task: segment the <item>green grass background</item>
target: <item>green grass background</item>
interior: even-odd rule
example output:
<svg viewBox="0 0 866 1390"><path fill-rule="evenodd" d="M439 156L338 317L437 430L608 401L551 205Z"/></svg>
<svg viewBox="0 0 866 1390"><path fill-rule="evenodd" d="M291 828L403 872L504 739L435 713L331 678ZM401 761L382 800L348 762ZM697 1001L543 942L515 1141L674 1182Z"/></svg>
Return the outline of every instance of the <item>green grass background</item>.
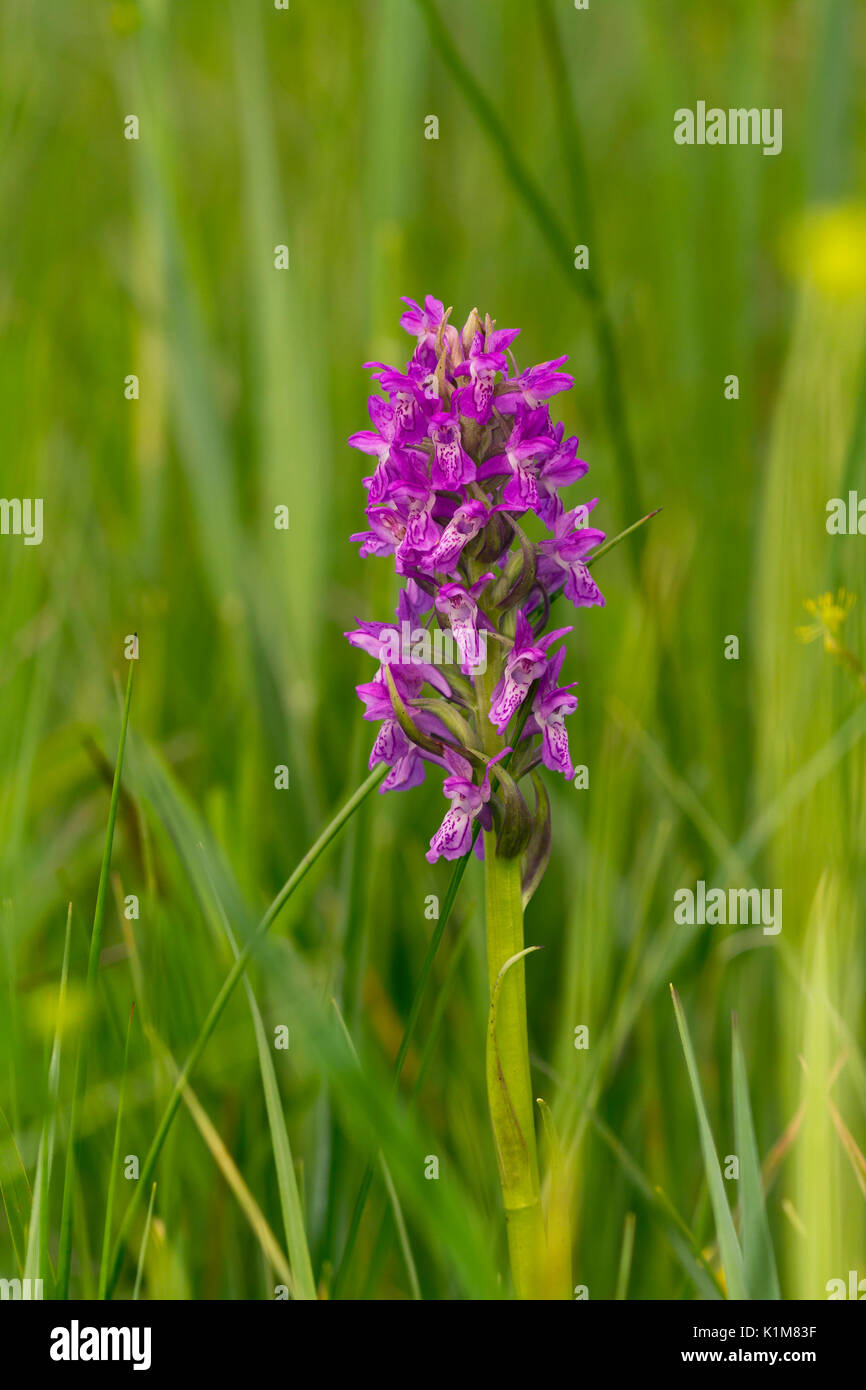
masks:
<svg viewBox="0 0 866 1390"><path fill-rule="evenodd" d="M71 1294L95 1294L122 1082L119 1158L146 1153L180 1064L233 961L225 925L242 937L365 771L371 738L352 688L372 667L341 638L355 617L387 617L397 593L388 562L361 562L347 535L362 524L362 461L344 439L366 424L367 360L406 360L399 296L435 293L462 319L474 305L521 331L521 363L569 353L576 389L556 403L589 464L595 523L612 535L655 505L664 512L597 567L608 607L578 613L566 668L579 683L571 752L591 773L588 791L553 784L554 856L527 916L529 1015L535 1091L551 1105L573 1191L574 1280L594 1298L687 1299L718 1293L716 1237L693 1100L667 984L681 995L719 1156L734 1153L730 1014L737 1012L783 1298L823 1297L827 1279L866 1273L864 999L864 698L848 671L794 637L804 599L841 584L861 596L844 629L849 646L866 657L866 540L826 535L825 501L866 483L864 239L802 218L862 198L866 168L866 10L852 0L595 0L581 13L567 0L461 4L453 0L293 0L287 13L264 0L52 4L3 0L0 57L0 495L44 497L43 546L0 536L0 1278L24 1270L40 1136L56 1132L39 1270L52 1294L76 1047L91 1040L72 1213ZM152 1298L272 1298L287 1244L275 1162L291 1148L315 1281L324 1296L475 1298L509 1292L504 1232L484 1087L486 996L481 875L470 865L436 959L397 1096L388 1081L433 927L425 900L445 896L450 869L423 859L443 803L434 774L422 790L369 799L293 898L248 976L255 999L236 991L192 1079L211 1132L182 1107L159 1159L149 1229L145 1192L132 1224L116 1295ZM784 931L673 926L672 894L698 880L784 890ZM672 112L697 103L784 108L784 149L676 147ZM124 635L141 641L97 990L83 986L126 675ZM377 1167L351 1261L341 1263L362 1175L384 1141L389 1177ZM258 1004L286 1127L270 1126L254 1022ZM135 1186L116 1165L112 1238ZM72 908L66 997L58 1009L68 902ZM635 1245L627 1280L617 1278L633 1212ZM572 268L576 244L590 244L590 273ZM288 1052L269 1045L278 1024L290 1028ZM289 245L290 270L274 270L275 245ZM140 400L123 399L127 374L140 376ZM278 504L290 506L290 531L273 529ZM126 115L139 116L140 140L122 138ZM274 789L275 765L289 766L290 790ZM739 401L723 398L727 374L739 375ZM126 895L139 896L140 919L123 919ZM740 637L739 661L723 659L728 634ZM439 140L423 138L427 115L439 116ZM136 1002L123 1084L127 1017Z"/></svg>

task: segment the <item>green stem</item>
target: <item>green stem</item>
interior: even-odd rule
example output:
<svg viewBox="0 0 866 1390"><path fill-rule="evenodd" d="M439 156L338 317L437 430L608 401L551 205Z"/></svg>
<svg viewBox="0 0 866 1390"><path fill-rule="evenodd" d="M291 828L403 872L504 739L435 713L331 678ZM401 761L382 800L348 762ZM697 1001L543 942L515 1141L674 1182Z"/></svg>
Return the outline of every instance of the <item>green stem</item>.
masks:
<svg viewBox="0 0 866 1390"><path fill-rule="evenodd" d="M506 1218L510 1261L515 1291L519 1299L543 1298L545 1239L540 1191L527 1032L520 858L506 859L497 856L494 831L485 835L485 876L488 966L491 1000L488 1040L488 1096Z"/></svg>
<svg viewBox="0 0 866 1390"><path fill-rule="evenodd" d="M485 831L485 884L488 969L491 1005L488 1031L487 1060L488 1099L505 1211L510 1261L515 1292L520 1300L545 1297L545 1235L541 1201L529 1057L525 986L521 859L497 855L497 832ZM499 677L502 659L497 643L488 649L488 668L477 676L478 722L487 756L494 756L505 745L488 718L491 695Z"/></svg>

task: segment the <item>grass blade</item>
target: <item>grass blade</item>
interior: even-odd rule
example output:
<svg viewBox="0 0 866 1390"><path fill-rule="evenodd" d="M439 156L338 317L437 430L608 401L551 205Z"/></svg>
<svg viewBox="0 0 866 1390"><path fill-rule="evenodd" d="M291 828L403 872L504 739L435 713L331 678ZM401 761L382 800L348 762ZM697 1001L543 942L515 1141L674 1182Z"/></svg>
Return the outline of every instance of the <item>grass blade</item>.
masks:
<svg viewBox="0 0 866 1390"><path fill-rule="evenodd" d="M133 1295L133 1301L138 1301L144 1266L145 1256L149 1237L154 1203L157 1185L154 1181L152 1186L138 1260Z"/></svg>
<svg viewBox="0 0 866 1390"><path fill-rule="evenodd" d="M68 1296L72 1234L73 1200L76 1175L78 1120L85 1090L90 1030L90 1023L77 1049L65 1166L57 1276L57 1297L64 1301ZM120 793L123 759L128 729L135 664L135 660L130 660L119 742L92 930L85 990L89 1001L94 999L104 925L115 826Z"/></svg>
<svg viewBox="0 0 866 1390"><path fill-rule="evenodd" d="M599 1136L614 1156L645 1201L652 1214L664 1223L668 1240L683 1270L704 1298L722 1301L722 1292L715 1275L685 1222L663 1190L657 1186L653 1186L625 1147L594 1109L589 1108L588 1117Z"/></svg>
<svg viewBox="0 0 866 1390"><path fill-rule="evenodd" d="M537 1099L544 1129L547 1164L545 1179L542 1186L546 1234L545 1277L550 1297L554 1299L556 1289L571 1288L572 1277L573 1201L574 1176L563 1149L549 1105L541 1097Z"/></svg>
<svg viewBox="0 0 866 1390"><path fill-rule="evenodd" d="M623 1237L615 1296L615 1300L622 1301L626 1299L633 1255L636 1218L635 1213L629 1212L626 1216L623 1233Z"/></svg>
<svg viewBox="0 0 866 1390"><path fill-rule="evenodd" d="M380 1154L380 1164L382 1169L383 1179L391 1206L400 1246L406 1266L413 1300L421 1302L422 1296L417 1271L399 1198L384 1155Z"/></svg>
<svg viewBox="0 0 866 1390"><path fill-rule="evenodd" d="M391 1204L399 1242L406 1266L413 1299L420 1302L422 1297L414 1257L412 1252L401 1204L385 1155L380 1151L378 1156L388 1197ZM351 1036L336 1001L332 1000L333 1005L349 1049L359 1069L361 1064Z"/></svg>
<svg viewBox="0 0 866 1390"><path fill-rule="evenodd" d="M450 33L432 0L417 0L425 16L433 43L500 157L506 173L574 293L591 306L592 324L601 365L600 380L606 417L615 451L620 477L621 503L641 505L639 476L627 420L620 362L611 321L593 272L575 274L571 239L561 224L554 208L516 152L505 124L454 44ZM588 191L585 181L580 189L584 215L589 204ZM574 136L577 130L573 114L569 110L569 120ZM631 555L632 572L637 573L638 556Z"/></svg>
<svg viewBox="0 0 866 1390"><path fill-rule="evenodd" d="M589 567L597 560L616 546L626 537L637 530L653 517L660 513L662 508L658 507L648 513L597 548L586 560L587 567Z"/></svg>
<svg viewBox="0 0 866 1390"><path fill-rule="evenodd" d="M367 778L339 811L299 863L267 910L258 926L241 949L202 1026L185 1063L176 1080L142 1167L141 1176L125 1213L115 1245L112 1266L107 1286L107 1297L111 1296L120 1272L124 1248L137 1210L140 1194L151 1179L164 1143L178 1109L183 1092L215 1029L220 1018L258 943L267 933L289 899L314 865L356 811L384 777L387 768L381 764Z"/></svg>
<svg viewBox="0 0 866 1390"><path fill-rule="evenodd" d="M315 1301L317 1297L316 1288L292 1153L275 1070L261 1014L250 983L245 976L244 982L255 1030L257 1048L273 1149L284 1227L293 1276L293 1296L296 1300Z"/></svg>
<svg viewBox="0 0 866 1390"><path fill-rule="evenodd" d="M104 1231L98 1283L98 1296L100 1300L104 1299L107 1279L110 1250L111 1227L120 1155L120 1142L129 1054L134 1008L133 1003L129 1015L122 1071L121 1073L117 1113L107 1195Z"/></svg>
<svg viewBox="0 0 866 1390"><path fill-rule="evenodd" d="M48 1090L50 1109L44 1120L40 1137L33 1188L33 1199L25 1260L24 1277L32 1279L45 1276L48 1269L48 1201L54 1150L62 1041L71 938L72 903L68 905L56 1024L48 1072Z"/></svg>
<svg viewBox="0 0 866 1390"><path fill-rule="evenodd" d="M294 1298L315 1301L316 1290L291 1148L272 1056L260 1010L248 976L244 973L244 985L253 1021L259 1063L274 1154L274 1161L288 1251L293 1274ZM180 848L203 911L214 924L214 932L222 931L236 960L239 952L236 936L229 922L229 913L243 914L243 907L231 892L230 881L220 873L218 862L210 852L167 771L157 774L155 765L142 780L146 792Z"/></svg>
<svg viewBox="0 0 866 1390"><path fill-rule="evenodd" d="M237 1201L261 1247L266 1259L274 1271L290 1290L294 1291L294 1280L287 1259L262 1211L215 1126L190 1085L183 1082L183 1099L204 1141ZM177 1080L181 1081L181 1073L168 1050L151 1030L150 1035L164 1056Z"/></svg>
<svg viewBox="0 0 866 1390"><path fill-rule="evenodd" d="M727 1200L721 1171L703 1096L695 1057L687 1025L679 997L671 984L671 992L677 1024L683 1048L697 1116L705 1171L724 1273L728 1298L734 1300L748 1300L748 1293L742 1255Z"/></svg>
<svg viewBox="0 0 866 1390"><path fill-rule="evenodd" d="M407 1053L413 1036L433 964L453 907L472 849L455 864L438 920L429 943L394 1066L394 1086L398 1085ZM372 1182L375 1165L370 1163L364 1173L350 1223L341 1259L334 1282L334 1298L338 1297L343 1288ZM478 833L476 829L473 846Z"/></svg>
<svg viewBox="0 0 866 1390"><path fill-rule="evenodd" d="M747 1286L752 1299L780 1299L781 1295L766 1210L759 1154L750 1103L746 1067L739 1035L738 1023L735 1016L732 1022L732 1061L735 1143L740 1165L743 1258Z"/></svg>
<svg viewBox="0 0 866 1390"><path fill-rule="evenodd" d="M569 238L560 225L554 209L519 158L513 146L505 124L480 86L469 66L464 62L432 0L417 0L425 17L434 44L501 158L505 171L520 195L557 263L569 278L572 289L584 297L588 294L588 287L579 276L574 276Z"/></svg>

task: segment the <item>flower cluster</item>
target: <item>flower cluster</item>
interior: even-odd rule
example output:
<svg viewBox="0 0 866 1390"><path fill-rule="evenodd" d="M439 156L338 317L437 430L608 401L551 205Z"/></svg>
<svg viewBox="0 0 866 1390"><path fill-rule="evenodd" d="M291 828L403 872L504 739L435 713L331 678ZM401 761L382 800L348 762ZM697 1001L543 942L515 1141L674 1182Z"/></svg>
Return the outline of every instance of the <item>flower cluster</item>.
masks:
<svg viewBox="0 0 866 1390"><path fill-rule="evenodd" d="M552 421L548 401L574 384L564 370L565 356L519 371L511 347L520 330L499 330L474 309L460 332L441 303L428 295L423 308L409 299L400 324L417 342L404 371L378 362L367 364L383 393L369 397L370 429L352 435L348 442L376 462L366 479L368 529L354 535L363 556L394 556L396 573L404 579L394 622L360 622L346 637L380 662L373 680L356 688L368 719L380 724L369 762L389 766L381 791L407 788L422 783L429 762L446 769L443 791L451 804L426 857L456 859L468 851L481 828L498 830L497 853L530 855L532 843L543 839L547 799L534 770L540 763L571 778L573 771L564 719L578 707L571 685L559 685L566 648L550 649L571 627L549 628L551 605L561 594L575 606L604 605L587 563L605 535L586 523L597 500L568 509L559 492L585 475L588 465L576 456L578 440ZM529 774L536 790L535 810L531 814L518 783Z"/></svg>

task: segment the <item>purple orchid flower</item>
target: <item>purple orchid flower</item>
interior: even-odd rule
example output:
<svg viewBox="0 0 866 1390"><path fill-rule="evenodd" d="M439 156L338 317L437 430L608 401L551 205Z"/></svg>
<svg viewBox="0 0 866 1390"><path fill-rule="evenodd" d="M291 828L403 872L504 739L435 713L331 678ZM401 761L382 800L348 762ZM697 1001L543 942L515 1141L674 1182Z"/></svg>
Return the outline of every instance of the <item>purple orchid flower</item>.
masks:
<svg viewBox="0 0 866 1390"><path fill-rule="evenodd" d="M441 411L433 415L430 421L430 436L434 445L434 451L431 478L434 487L450 491L456 491L474 480L476 472L475 464L462 446L459 420Z"/></svg>
<svg viewBox="0 0 866 1390"><path fill-rule="evenodd" d="M507 1116L490 1090L494 1136L500 1157L511 1140L515 1116L528 1118L527 1140L513 1174L500 1164L503 1192L537 1188L522 981L522 912L545 870L551 849L548 800L534 772L540 766L573 778L566 720L579 706L573 683L561 685L567 647L552 648L572 627L548 631L552 602L562 591L577 607L605 603L588 571L605 534L586 525L594 502L567 511L562 492L588 471L577 455L578 440L551 418L550 400L573 386L564 356L519 370L510 348L519 330L497 330L491 317L473 308L460 331L449 322L452 310L429 294L421 304L407 298L400 322L415 341L406 364L368 363L381 394L369 400L371 428L350 436L350 444L375 459L375 470L365 478L367 529L354 535L363 555L392 556L401 587L395 622L357 621L346 640L379 663L374 677L355 689L375 732L369 763L373 772L345 810L347 815L375 785L385 792L419 786L430 767L441 768L446 809L425 853L428 862L463 860L451 880L454 891L470 850L488 861L485 879L491 1014L495 1024L498 990L508 969L521 962L508 981L518 1008L499 1011L501 1077L514 1108ZM568 1296L566 1270L554 1288L535 1274L537 1238L544 1245L543 1212L527 1210L525 1239L510 1248L515 1296Z"/></svg>
<svg viewBox="0 0 866 1390"><path fill-rule="evenodd" d="M421 405L426 403L421 384L416 375L400 372L386 364L375 362L364 363L366 369L376 368L371 374L389 394L394 413L394 437L402 443L415 443L426 437L426 421Z"/></svg>
<svg viewBox="0 0 866 1390"><path fill-rule="evenodd" d="M410 480L404 480L389 487L391 499L405 517L405 530L395 552L400 561L411 560L416 552L429 551L437 545L440 537L440 531L431 514L436 500L435 494L427 483Z"/></svg>
<svg viewBox="0 0 866 1390"><path fill-rule="evenodd" d="M568 627L555 630L538 639L533 638L532 630L524 614L520 611L517 617L514 645L506 660L503 673L492 694L488 717L500 735L504 732L511 718L525 698L531 684L543 674L547 663L546 652L549 645L559 637L573 629Z"/></svg>
<svg viewBox="0 0 866 1390"><path fill-rule="evenodd" d="M366 510L371 527L367 531L352 533L350 537L351 542L360 542L360 554L363 559L372 556L383 556L395 553L405 534L405 520L401 518L394 507L377 507Z"/></svg>
<svg viewBox="0 0 866 1390"><path fill-rule="evenodd" d="M468 590L458 583L448 583L440 586L435 599L435 608L447 617L462 658L462 670L464 674L486 670L486 632L492 629L492 625L479 610L477 598L493 575L489 572L479 578Z"/></svg>
<svg viewBox="0 0 866 1390"><path fill-rule="evenodd" d="M423 782L428 765L444 766L449 810L431 842L428 860L459 858L470 847L476 825L491 829L489 766L476 785L477 749L489 746L493 726L497 748L514 715L522 708L521 752L510 784L503 779L497 846L507 855L520 853L532 820L519 783L540 760L549 770L572 776L566 718L578 707L572 684L560 685L566 648L550 655L551 645L571 628L546 632L551 600L562 592L577 607L605 604L587 563L606 536L587 524L596 500L567 510L562 491L586 475L588 465L577 456L578 439L552 420L549 402L574 384L563 356L509 372L509 350L519 330L500 330L474 309L461 332L451 324L443 302L428 294L421 304L406 298L400 324L416 340L406 364L367 363L382 394L369 397L370 428L351 435L350 444L375 459L375 470L365 479L367 528L353 535L362 556L392 556L402 586L395 619L385 623L359 622L345 637L379 663L374 677L356 688L366 718L377 727L369 766L387 765L381 791L404 789ZM432 626L434 614L447 621L460 655L459 676ZM537 542L518 528L516 517L531 510L548 530L547 538ZM412 722L394 715L389 677ZM496 666L489 685L478 680L489 659ZM454 704L453 718L441 702Z"/></svg>
<svg viewBox="0 0 866 1390"><path fill-rule="evenodd" d="M353 534L350 539L361 542L361 556L395 553L397 571L405 573L408 566L415 563L421 553L436 548L440 538L440 531L431 514L437 498L424 478L414 474L404 479L390 481L385 487L385 499L377 505L368 506L366 513L370 523L370 530Z"/></svg>
<svg viewBox="0 0 866 1390"><path fill-rule="evenodd" d="M480 532L492 511L482 501L472 499L458 508L445 527L436 546L421 558L421 568L430 573L440 572L449 573L458 565L464 547Z"/></svg>
<svg viewBox="0 0 866 1390"><path fill-rule="evenodd" d="M551 593L555 592L564 581L564 595L577 606L605 606L605 601L585 562L585 557L605 540L605 533L585 525L589 511L595 506L598 499L594 499L591 503L566 511L560 502L554 519L552 539L541 541L538 547L537 579Z"/></svg>
<svg viewBox="0 0 866 1390"><path fill-rule="evenodd" d="M551 527L559 506L558 490L583 477L588 470L588 465L575 455L579 440L576 436L564 439L564 427L560 424L553 433L558 445L543 461L538 470L536 481L538 501L534 509L538 516Z"/></svg>
<svg viewBox="0 0 866 1390"><path fill-rule="evenodd" d="M521 406L534 409L557 393L572 389L574 378L558 369L569 359L566 355L557 359L534 366L521 373L517 378L505 382L496 399L497 408L510 412Z"/></svg>
<svg viewBox="0 0 866 1390"><path fill-rule="evenodd" d="M370 769L379 763L385 763L391 769L379 788L380 793L411 788L424 782L426 761L439 761L433 754L421 749L410 741L394 716L389 688L379 672L380 678L355 688L365 707L364 719L382 721L368 761ZM419 693L424 682L423 675L410 668L392 667L391 672L401 698L406 704ZM426 711L416 711L415 721L425 732L442 737L446 732L434 715Z"/></svg>
<svg viewBox="0 0 866 1390"><path fill-rule="evenodd" d="M538 482L538 464L556 450L557 441L550 433L549 413L542 407L518 417L513 426L503 453L492 457L479 469L479 477L484 478L511 471L503 492L503 502L510 510L522 512L539 505Z"/></svg>
<svg viewBox="0 0 866 1390"><path fill-rule="evenodd" d="M451 696L451 688L446 678L437 667L414 656L411 642L407 651L404 624L363 622L357 619L358 628L343 633L350 644L363 650L380 661L380 670L373 684L381 683L387 695L387 690L381 668L388 666L395 675L399 669L405 680L407 666L413 672L420 685L425 681L445 696ZM359 693L369 687L356 687Z"/></svg>
<svg viewBox="0 0 866 1390"><path fill-rule="evenodd" d="M574 713L578 705L577 697L568 693L577 682L561 687L556 686L567 650L563 647L553 655L542 674L533 704L532 713L523 731L530 736L541 731L542 737L541 755L543 763L549 770L562 772L569 781L575 775L570 757L568 735L564 722L566 716Z"/></svg>
<svg viewBox="0 0 866 1390"><path fill-rule="evenodd" d="M507 371L507 362L503 350L516 337L519 330L503 330L491 334L487 350L484 335L481 331L475 333L467 360L454 368L454 376L459 377L466 376L470 378L469 384L456 392L455 397L460 414L474 418L485 424L492 410L495 380L498 373Z"/></svg>
<svg viewBox="0 0 866 1390"><path fill-rule="evenodd" d="M407 332L416 336L419 347L435 347L437 335L445 317L444 303L427 294L424 310L412 299L403 296L402 302L409 306L400 319L400 325ZM451 332L456 339L456 330L451 328Z"/></svg>
<svg viewBox="0 0 866 1390"><path fill-rule="evenodd" d="M368 410L375 430L358 431L349 437L349 444L368 455L375 456L378 460L377 468L369 483L370 498L374 501L380 500L386 495L388 484L404 475L412 466L406 451L407 441L403 436L401 415L395 407L374 394L368 399Z"/></svg>
<svg viewBox="0 0 866 1390"><path fill-rule="evenodd" d="M410 741L393 716L385 717L377 735L367 764L371 770L377 763L384 763L391 769L379 787L380 794L392 790L406 790L419 785L425 780L425 764L422 751Z"/></svg>
<svg viewBox="0 0 866 1390"><path fill-rule="evenodd" d="M411 382L418 401L427 417L443 409L442 384L437 371L437 361L434 347L418 346L407 365L406 374ZM446 325L446 338L448 332Z"/></svg>
<svg viewBox="0 0 866 1390"><path fill-rule="evenodd" d="M480 787L473 782L471 766L468 761L446 750L445 760L453 774L443 782L443 792L451 801L451 806L430 842L430 848L426 855L428 861L433 864L441 857L451 860L460 858L471 849L473 833L473 820L484 812L490 797L490 767L512 750L506 747L488 762Z"/></svg>

